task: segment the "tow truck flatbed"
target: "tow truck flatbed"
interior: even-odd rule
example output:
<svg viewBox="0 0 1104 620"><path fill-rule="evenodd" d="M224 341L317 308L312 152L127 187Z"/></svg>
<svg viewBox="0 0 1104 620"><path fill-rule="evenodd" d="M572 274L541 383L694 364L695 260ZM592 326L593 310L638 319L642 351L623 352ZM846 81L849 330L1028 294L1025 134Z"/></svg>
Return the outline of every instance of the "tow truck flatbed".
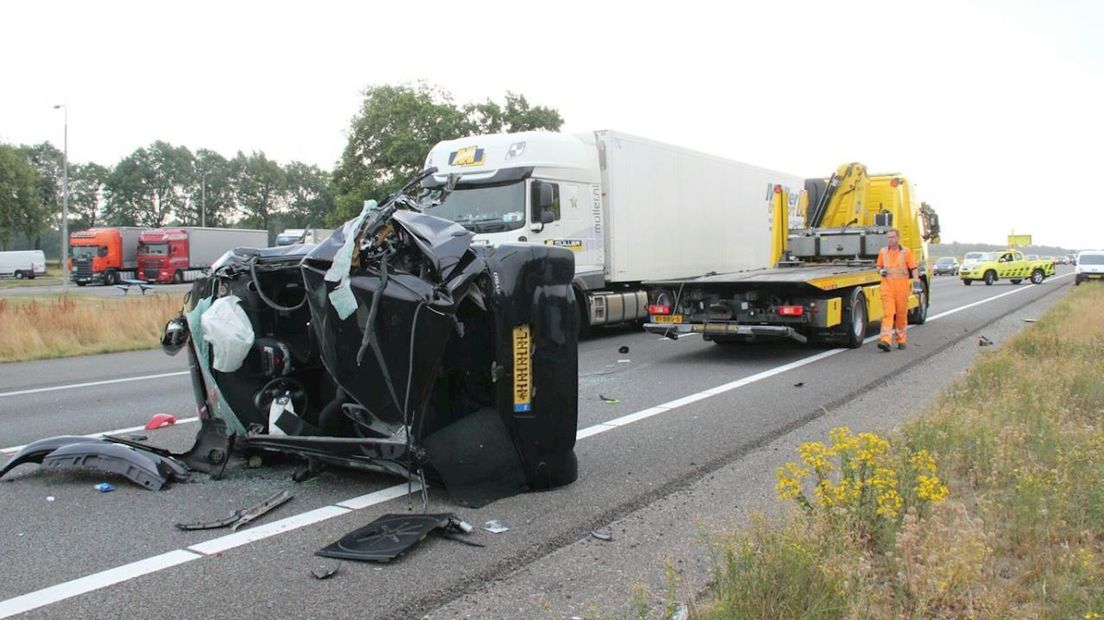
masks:
<svg viewBox="0 0 1104 620"><path fill-rule="evenodd" d="M647 286L675 289L683 285L707 288L723 288L737 292L760 289L765 286L805 289L809 292L818 291L829 291L861 285L878 283L880 277L871 260L850 262L820 263L800 263L763 269L719 274L712 274L689 279L646 282Z"/></svg>

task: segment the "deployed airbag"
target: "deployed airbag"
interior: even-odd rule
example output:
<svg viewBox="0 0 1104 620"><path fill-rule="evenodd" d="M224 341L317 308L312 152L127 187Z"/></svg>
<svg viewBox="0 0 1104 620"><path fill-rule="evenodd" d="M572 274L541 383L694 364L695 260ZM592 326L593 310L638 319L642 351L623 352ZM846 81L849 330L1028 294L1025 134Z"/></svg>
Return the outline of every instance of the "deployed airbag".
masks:
<svg viewBox="0 0 1104 620"><path fill-rule="evenodd" d="M234 295L218 298L201 316L201 323L203 338L212 345L213 353L212 368L222 372L232 372L241 367L254 342L254 333L248 317L240 305L240 299Z"/></svg>

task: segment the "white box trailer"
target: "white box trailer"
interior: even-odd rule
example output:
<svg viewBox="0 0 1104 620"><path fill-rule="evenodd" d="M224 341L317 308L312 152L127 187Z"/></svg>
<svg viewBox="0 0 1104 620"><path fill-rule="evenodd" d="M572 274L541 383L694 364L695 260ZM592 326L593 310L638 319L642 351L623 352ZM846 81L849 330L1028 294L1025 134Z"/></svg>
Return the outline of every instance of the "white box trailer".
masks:
<svg viewBox="0 0 1104 620"><path fill-rule="evenodd" d="M8 277L33 279L38 276L46 275L45 256L43 250L17 250L15 251L0 251L0 277Z"/></svg>
<svg viewBox="0 0 1104 620"><path fill-rule="evenodd" d="M425 165L439 168L433 183L444 184L450 174L460 175L456 187L431 214L456 221L476 233L475 241L492 245L521 242L555 245L573 250L576 258L575 289L586 326L643 319L647 313L647 295L640 283L649 280L692 277L711 272L729 272L770 266L771 199L775 186L782 186L795 201L803 188L803 178L609 130L577 135L537 132L484 135L441 142L429 153Z"/></svg>

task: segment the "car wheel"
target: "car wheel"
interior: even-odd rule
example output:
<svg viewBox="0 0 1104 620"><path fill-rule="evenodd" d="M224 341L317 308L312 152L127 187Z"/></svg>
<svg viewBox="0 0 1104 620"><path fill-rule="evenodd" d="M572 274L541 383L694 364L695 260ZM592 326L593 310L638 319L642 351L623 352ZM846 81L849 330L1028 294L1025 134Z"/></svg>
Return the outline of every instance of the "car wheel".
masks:
<svg viewBox="0 0 1104 620"><path fill-rule="evenodd" d="M988 286L993 285L997 279L997 274L993 271L987 271L984 276L984 283Z"/></svg>
<svg viewBox="0 0 1104 620"><path fill-rule="evenodd" d="M1037 269L1032 272L1030 279L1032 283L1037 285L1042 283L1045 277L1041 269Z"/></svg>
<svg viewBox="0 0 1104 620"><path fill-rule="evenodd" d="M972 284L972 280L968 279L962 279L962 283L967 286L971 285Z"/></svg>
<svg viewBox="0 0 1104 620"><path fill-rule="evenodd" d="M1017 285L1021 283L1022 281L1022 279L1017 278L1015 279L1011 279L1010 282L1015 285Z"/></svg>
<svg viewBox="0 0 1104 620"><path fill-rule="evenodd" d="M847 336L846 345L849 348L858 348L862 346L866 331L868 322L865 297L861 289L856 289L852 296L849 315L850 319L849 324L849 331Z"/></svg>

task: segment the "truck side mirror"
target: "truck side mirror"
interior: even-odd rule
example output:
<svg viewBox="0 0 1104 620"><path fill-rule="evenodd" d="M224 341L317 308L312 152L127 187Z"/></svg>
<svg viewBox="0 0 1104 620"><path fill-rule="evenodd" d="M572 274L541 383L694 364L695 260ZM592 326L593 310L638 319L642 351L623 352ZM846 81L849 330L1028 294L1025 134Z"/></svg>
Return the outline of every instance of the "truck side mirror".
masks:
<svg viewBox="0 0 1104 620"><path fill-rule="evenodd" d="M551 184L538 181L534 181L532 185L530 228L533 232L538 232L542 231L545 225L553 222L556 219L550 210L554 203L554 197L553 188Z"/></svg>

